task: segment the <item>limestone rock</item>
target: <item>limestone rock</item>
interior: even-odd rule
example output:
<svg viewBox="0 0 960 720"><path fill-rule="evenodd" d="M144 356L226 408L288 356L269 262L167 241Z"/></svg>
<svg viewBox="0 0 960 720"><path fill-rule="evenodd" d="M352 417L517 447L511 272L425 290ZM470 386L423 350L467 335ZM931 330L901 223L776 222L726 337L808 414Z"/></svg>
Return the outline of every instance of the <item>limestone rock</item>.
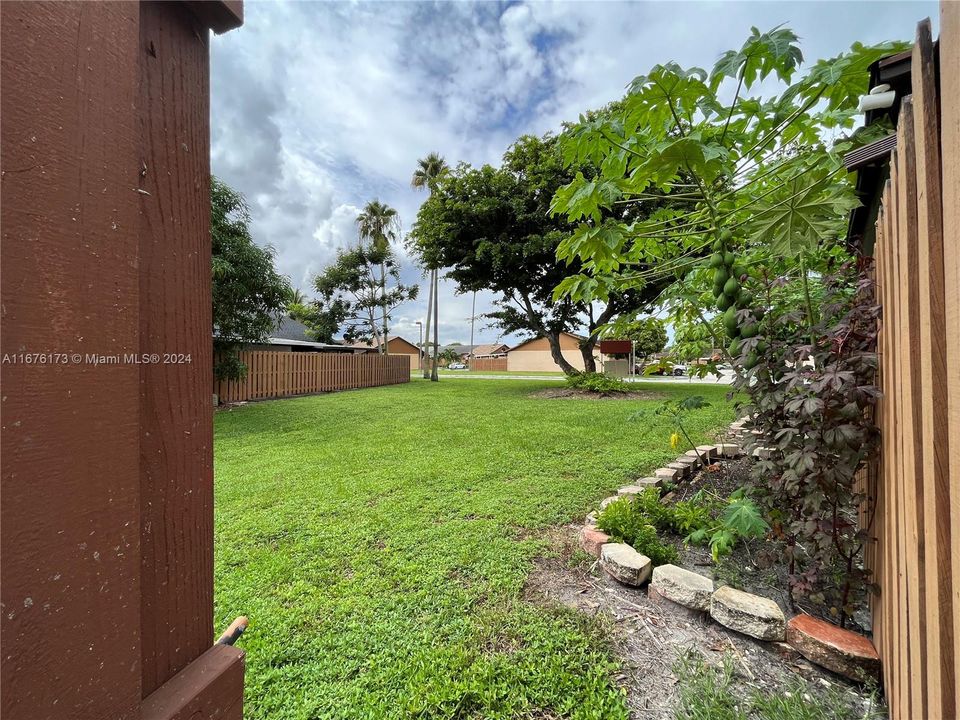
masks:
<svg viewBox="0 0 960 720"><path fill-rule="evenodd" d="M673 468L660 468L654 471L654 476L665 480L674 481L679 477L680 471Z"/></svg>
<svg viewBox="0 0 960 720"><path fill-rule="evenodd" d="M785 640L785 618L778 605L771 600L726 586L714 591L710 605L710 614L714 620L728 628L761 640Z"/></svg>
<svg viewBox="0 0 960 720"><path fill-rule="evenodd" d="M729 458L736 458L743 454L740 445L731 443L725 443L717 445L717 451L722 457Z"/></svg>
<svg viewBox="0 0 960 720"><path fill-rule="evenodd" d="M674 602L689 608L704 611L709 611L711 598L713 591L713 580L699 574L671 564L657 566L653 571L652 575L651 586L663 596Z"/></svg>
<svg viewBox="0 0 960 720"><path fill-rule="evenodd" d="M649 579L652 565L650 559L636 551L629 545L622 543L608 543L602 546L600 554L600 564L609 575L619 582L635 587L640 585Z"/></svg>

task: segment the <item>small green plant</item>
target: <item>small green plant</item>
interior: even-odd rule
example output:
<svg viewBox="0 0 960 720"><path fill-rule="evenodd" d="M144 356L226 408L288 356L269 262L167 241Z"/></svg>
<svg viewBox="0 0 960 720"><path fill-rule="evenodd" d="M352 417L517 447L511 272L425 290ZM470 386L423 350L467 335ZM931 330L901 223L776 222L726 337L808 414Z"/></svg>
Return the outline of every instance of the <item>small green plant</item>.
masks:
<svg viewBox="0 0 960 720"><path fill-rule="evenodd" d="M720 666L709 665L699 652L691 649L678 657L673 669L678 681L678 699L673 715L675 720L834 720L870 719L882 717L872 699L870 706L865 715L847 701L837 686L824 690L811 691L803 681L799 680L775 691L755 690L748 695L744 690L736 687L736 668L733 657L729 653L725 654Z"/></svg>
<svg viewBox="0 0 960 720"><path fill-rule="evenodd" d="M663 542L658 536L655 518L648 514L644 508L646 504L643 498L651 491L656 495L656 489L650 489L633 499L626 497L611 503L600 513L597 523L599 528L610 535L615 540L629 544L640 553L650 558L654 565L678 563L679 557L675 548Z"/></svg>
<svg viewBox="0 0 960 720"><path fill-rule="evenodd" d="M630 388L622 379L608 376L602 373L590 372L583 372L566 376L566 385L570 388L583 390L601 395L621 394L629 392Z"/></svg>
<svg viewBox="0 0 960 720"><path fill-rule="evenodd" d="M756 504L744 494L741 489L732 494L715 522L704 524L689 532L687 542L709 545L714 562L718 561L720 557L729 553L739 540L762 537L769 528Z"/></svg>
<svg viewBox="0 0 960 720"><path fill-rule="evenodd" d="M676 502L672 507L672 522L673 528L677 533L687 536L709 526L713 521L717 503L710 500L702 491L697 493L689 500Z"/></svg>
<svg viewBox="0 0 960 720"><path fill-rule="evenodd" d="M689 412L709 407L710 403L706 401L704 397L696 395L677 400L668 400L653 410L652 415L657 416L666 416L670 419L673 429L670 439L671 448L675 450L679 448L681 436L691 448L697 448L686 429L683 422L684 416ZM648 419L651 413L647 411L641 411L630 418L635 420ZM697 452L698 457L705 468L707 463L706 459Z"/></svg>
<svg viewBox="0 0 960 720"><path fill-rule="evenodd" d="M673 713L675 720L748 720L742 701L733 694L734 668L733 658L728 654L724 655L722 667L714 667L707 664L700 653L691 650L679 656L673 668L678 680L679 699Z"/></svg>
<svg viewBox="0 0 960 720"><path fill-rule="evenodd" d="M742 540L762 537L769 528L755 503L741 490L736 491L725 501L700 491L688 500L670 504L662 503L657 488L648 488L631 498L624 498L609 505L598 517L598 526L613 537L622 539L639 551L644 552L632 541L641 538L649 540L648 526L655 533L671 532L685 536L684 542L709 546L714 563L731 552L736 543ZM653 559L653 555L643 552Z"/></svg>

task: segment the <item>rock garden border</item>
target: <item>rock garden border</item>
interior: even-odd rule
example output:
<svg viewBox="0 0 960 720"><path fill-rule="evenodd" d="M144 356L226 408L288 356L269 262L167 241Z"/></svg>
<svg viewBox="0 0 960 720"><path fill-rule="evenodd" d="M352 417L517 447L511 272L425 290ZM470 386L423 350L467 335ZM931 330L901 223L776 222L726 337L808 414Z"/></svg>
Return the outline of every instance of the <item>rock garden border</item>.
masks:
<svg viewBox="0 0 960 720"><path fill-rule="evenodd" d="M867 637L806 614L799 614L787 620L779 605L771 599L726 586L716 588L712 579L673 564L654 566L651 560L626 543L618 543L597 527L597 512L590 512L580 532L579 541L583 550L598 559L601 568L616 581L630 587L639 588L646 584L648 596L654 599L664 599L690 610L708 614L712 620L727 628L761 641L785 642L811 662L856 682L867 682L880 677L880 659L873 642ZM639 494L651 486L661 488L665 481L674 483L694 475L702 457L712 464L725 459L735 459L743 456L741 445L733 441L699 446L653 472L652 476L633 480L600 503L600 509L626 496ZM744 433L745 418L730 424L728 438L739 441ZM759 458L767 448L757 448L752 455Z"/></svg>

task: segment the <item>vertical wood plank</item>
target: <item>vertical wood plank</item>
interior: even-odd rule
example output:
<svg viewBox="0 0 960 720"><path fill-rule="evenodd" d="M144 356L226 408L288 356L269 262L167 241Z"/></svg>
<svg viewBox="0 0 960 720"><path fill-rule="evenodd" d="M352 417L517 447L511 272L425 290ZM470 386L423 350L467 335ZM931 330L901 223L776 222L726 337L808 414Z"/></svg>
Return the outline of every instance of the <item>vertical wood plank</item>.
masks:
<svg viewBox="0 0 960 720"><path fill-rule="evenodd" d="M945 335L947 385L942 395L948 403L949 473L949 522L953 529L960 529L960 241L957 236L960 225L960 4L942 1L940 29L940 82L942 186L944 239ZM960 639L960 532L954 532L951 538L951 598L954 650ZM956 672L957 654L953 657L955 666L953 698L960 696L960 672Z"/></svg>
<svg viewBox="0 0 960 720"><path fill-rule="evenodd" d="M182 401L204 397L209 391L209 370L212 362L209 216L210 212L208 51L205 31L185 6L145 1L140 6L139 81L138 109L141 147L140 208L140 333L141 353L189 353L191 364L141 364L141 575L142 691L146 696L210 647L212 636L213 529L212 410L209 402Z"/></svg>
<svg viewBox="0 0 960 720"><path fill-rule="evenodd" d="M952 718L956 716L956 700L953 694L955 659L952 637L952 600L950 594L951 576L949 564L952 531L949 520L948 434L947 403L943 402L941 390L947 386L946 365L942 209L940 175L939 121L936 79L936 61L930 21L926 20L918 25L911 66L917 167L917 237L919 292L919 330L921 433L923 500L925 564L925 636L930 639L927 644L929 717L934 718Z"/></svg>
<svg viewBox="0 0 960 720"><path fill-rule="evenodd" d="M139 511L139 370L135 364L95 365L82 361L85 354L108 355L139 352L137 244L138 202L136 193L138 136L133 110L136 102L139 18L137 5L124 3L0 3L3 102L0 117L3 174L0 180L0 296L0 345L3 353L80 353L81 361L38 364L8 363L0 366L3 423L0 522L0 592L3 659L0 665L0 715L6 720L70 717L136 718L140 694L138 515Z"/></svg>
<svg viewBox="0 0 960 720"><path fill-rule="evenodd" d="M911 709L928 718L927 701L927 636L924 625L926 612L925 549L923 487L922 417L920 379L921 373L920 349L919 268L917 214L917 171L912 97L902 100L898 129L898 152L901 161L899 179L899 247L903 264L901 278L903 292L901 304L901 336L903 344L903 414L904 470L907 547L907 573L910 613L911 692Z"/></svg>

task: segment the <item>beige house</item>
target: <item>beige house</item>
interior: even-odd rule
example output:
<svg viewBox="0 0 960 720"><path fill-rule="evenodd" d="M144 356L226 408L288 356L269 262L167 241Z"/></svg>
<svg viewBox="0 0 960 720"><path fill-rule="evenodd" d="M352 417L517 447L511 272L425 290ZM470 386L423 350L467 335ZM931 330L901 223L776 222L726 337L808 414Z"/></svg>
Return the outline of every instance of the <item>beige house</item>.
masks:
<svg viewBox="0 0 960 720"><path fill-rule="evenodd" d="M391 336L386 344L390 355L410 355L410 366L411 370L416 370L420 368L420 351L416 345L399 336ZM370 343L356 343L350 346L357 351L364 352L379 352L380 347L379 343Z"/></svg>
<svg viewBox="0 0 960 720"><path fill-rule="evenodd" d="M539 337L521 343L507 350L507 371L525 371L529 372L552 371L561 370L552 357L548 340L544 337ZM559 338L562 356L575 368L581 371L585 370L583 359L578 343L584 338L564 331ZM595 358L599 364L599 353L595 353Z"/></svg>

